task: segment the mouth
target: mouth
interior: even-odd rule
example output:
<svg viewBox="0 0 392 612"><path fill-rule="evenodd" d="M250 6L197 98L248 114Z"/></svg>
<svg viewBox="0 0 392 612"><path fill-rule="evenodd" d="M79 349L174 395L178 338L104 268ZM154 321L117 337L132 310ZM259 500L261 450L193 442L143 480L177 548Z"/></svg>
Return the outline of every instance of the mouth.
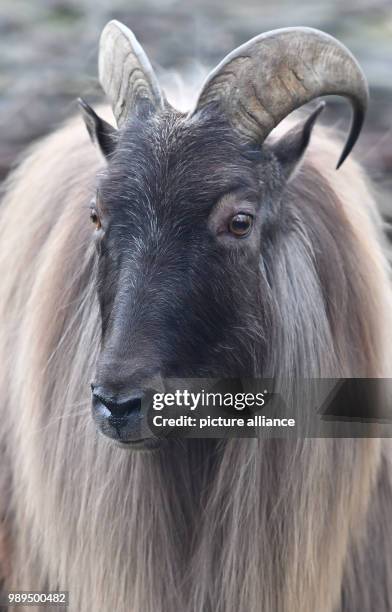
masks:
<svg viewBox="0 0 392 612"><path fill-rule="evenodd" d="M156 450L162 445L162 440L158 438L141 438L143 439L125 441L123 440L112 440L118 447L134 451L148 451L148 452Z"/></svg>

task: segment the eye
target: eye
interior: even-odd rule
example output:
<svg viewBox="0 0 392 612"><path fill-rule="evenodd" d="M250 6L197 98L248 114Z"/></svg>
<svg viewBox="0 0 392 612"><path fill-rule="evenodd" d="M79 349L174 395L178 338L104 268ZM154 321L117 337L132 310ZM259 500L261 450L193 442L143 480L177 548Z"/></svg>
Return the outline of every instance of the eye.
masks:
<svg viewBox="0 0 392 612"><path fill-rule="evenodd" d="M101 228L101 222L98 213L95 208L91 208L90 211L90 218L91 222L95 225L95 227L97 230Z"/></svg>
<svg viewBox="0 0 392 612"><path fill-rule="evenodd" d="M244 237L250 234L253 224L253 219L252 215L245 213L238 213L231 218L228 228L230 233L231 233L237 237Z"/></svg>

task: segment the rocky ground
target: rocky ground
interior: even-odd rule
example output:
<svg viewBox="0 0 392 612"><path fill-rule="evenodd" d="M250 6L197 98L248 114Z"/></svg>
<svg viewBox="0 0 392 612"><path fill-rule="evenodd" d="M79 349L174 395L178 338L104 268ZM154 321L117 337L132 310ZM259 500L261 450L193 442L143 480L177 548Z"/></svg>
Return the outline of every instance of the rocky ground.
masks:
<svg viewBox="0 0 392 612"><path fill-rule="evenodd" d="M25 145L50 130L75 110L75 98L81 94L92 102L102 99L96 77L97 42L102 26L111 18L118 18L131 27L145 47L157 71L173 81L176 74L197 76L200 81L206 69L220 60L225 53L252 36L272 28L294 25L307 25L323 29L338 37L349 46L363 65L371 86L371 105L368 119L358 151L375 178L388 188L382 206L392 211L389 194L392 187L392 8L391 0L287 0L214 0L34 0L0 0L0 179L4 177ZM325 119L329 121L342 121L348 117L348 109L336 101L332 101Z"/></svg>

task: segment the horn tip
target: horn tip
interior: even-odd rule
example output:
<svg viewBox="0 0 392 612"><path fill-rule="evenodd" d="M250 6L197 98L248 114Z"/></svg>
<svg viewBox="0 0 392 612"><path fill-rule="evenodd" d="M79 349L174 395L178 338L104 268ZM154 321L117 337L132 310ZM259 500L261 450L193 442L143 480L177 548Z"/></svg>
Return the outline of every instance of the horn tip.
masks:
<svg viewBox="0 0 392 612"><path fill-rule="evenodd" d="M124 35L135 45L139 45L134 33L130 28L123 23L115 19L113 19L106 23L101 33L101 42L104 41L107 36L110 37L116 34L114 32L119 32Z"/></svg>
<svg viewBox="0 0 392 612"><path fill-rule="evenodd" d="M351 152L352 149L354 145L354 143L350 143L348 142L345 146L340 156L335 169L338 170L343 164Z"/></svg>
<svg viewBox="0 0 392 612"><path fill-rule="evenodd" d="M107 22L102 31L102 33L112 28L117 28L122 30L127 27L121 22L115 19L113 19L108 22Z"/></svg>
<svg viewBox="0 0 392 612"><path fill-rule="evenodd" d="M344 162L351 152L353 148L357 141L362 129L365 117L366 109L367 104L360 108L357 106L353 106L353 116L351 125L349 135L337 164L336 169L337 170L341 167Z"/></svg>

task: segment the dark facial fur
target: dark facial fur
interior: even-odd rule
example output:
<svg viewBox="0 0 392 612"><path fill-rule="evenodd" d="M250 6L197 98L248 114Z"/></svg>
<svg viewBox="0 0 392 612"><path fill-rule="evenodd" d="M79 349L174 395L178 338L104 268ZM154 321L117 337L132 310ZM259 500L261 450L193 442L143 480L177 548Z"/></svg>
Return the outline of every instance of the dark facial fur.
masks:
<svg viewBox="0 0 392 612"><path fill-rule="evenodd" d="M102 318L102 350L97 374L120 386L158 370L165 376L236 375L253 373L255 353L261 354L266 347L259 341L265 332L268 304L260 309L263 278L259 268L262 245L270 245L280 211L280 196L284 182L279 163L273 154L240 142L226 122L215 114L202 114L190 120L170 111L161 115L129 121L109 159L107 170L99 185L96 205L102 224L95 237L99 258L98 289ZM253 227L249 236L239 239L228 231L230 217L244 211L253 214ZM260 328L255 345L255 325Z"/></svg>
<svg viewBox="0 0 392 612"><path fill-rule="evenodd" d="M92 244L87 204L94 190L94 175L102 162L81 131L79 119L41 143L15 173L0 211L1 333L1 452L3 473L11 476L12 491L0 497L0 517L6 517L6 553L11 546L11 573L4 590L65 589L72 594L71 610L170 612L176 609L192 612L276 611L327 612L342 609L357 612L359 600L364 612L390 610L389 535L383 527L389 511L389 495L373 488L380 465L379 440L231 440L203 445L193 440L164 445L154 453L128 453L95 434L88 383L93 379L100 337L101 318L96 303L97 283L94 272L99 259ZM254 344L267 347L267 353L252 358L255 370L269 372L274 376L376 376L389 371L390 352L385 331L389 329L390 286L377 232L376 207L356 164L349 161L337 173L333 170L341 144L324 129L313 136L304 163L280 195L277 187L269 201L260 195L258 277L260 287L250 283L245 300L228 275L219 277L221 286L230 286L243 312L258 299L257 318L248 315L242 328ZM98 291L106 296L108 319L100 352L109 360L128 335L132 320L124 306L123 323L115 328L108 315L121 310L134 270L132 258L122 280L102 274ZM283 164L275 148L272 157L265 150L262 158L240 161L263 179L270 161L276 168L270 176L279 184L278 164ZM205 176L189 176L203 194L215 187L210 168L204 148L187 164L205 168ZM132 326L140 341L164 347L159 367L166 361L166 326L158 337L148 332L147 325ZM204 214L206 227L220 228L219 205L227 212L236 196L230 193ZM148 192L133 190L147 201L161 187L144 179ZM174 273L172 261L167 275L144 285L162 287ZM241 254L218 242L229 263ZM216 121L208 138L224 146ZM130 315L148 319L149 311L139 305ZM244 340L239 351L242 364L249 350ZM165 160L150 140L163 173ZM216 148L231 168L235 158ZM138 162L139 177L152 169ZM151 304L157 309L158 288L150 297ZM193 299L184 317L194 318ZM208 287L210 270L200 270ZM200 293L208 311L210 295ZM118 253L118 259L130 257L131 250ZM127 192L119 203L131 206ZM364 537L368 518L374 525ZM225 304L226 292L215 299ZM379 538L386 548L374 547ZM121 146L137 146L128 140Z"/></svg>

